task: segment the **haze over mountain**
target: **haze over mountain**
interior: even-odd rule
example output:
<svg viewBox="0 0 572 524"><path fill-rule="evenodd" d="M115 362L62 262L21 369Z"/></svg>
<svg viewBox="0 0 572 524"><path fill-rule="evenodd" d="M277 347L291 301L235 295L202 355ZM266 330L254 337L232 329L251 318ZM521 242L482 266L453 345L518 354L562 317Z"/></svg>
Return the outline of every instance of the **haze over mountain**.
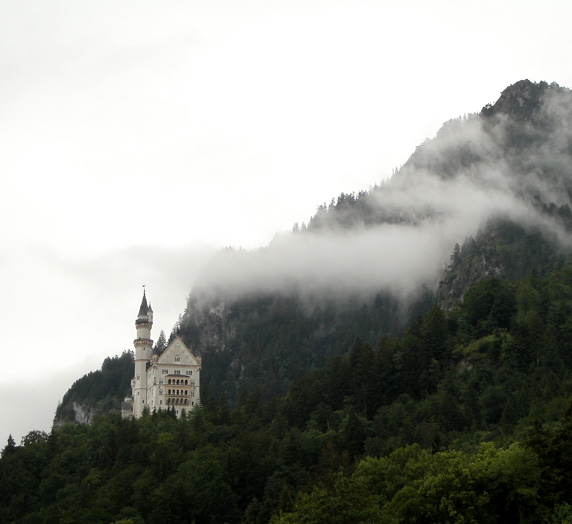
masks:
<svg viewBox="0 0 572 524"><path fill-rule="evenodd" d="M569 248L571 243L563 218L545 213L541 205L554 205L559 208L570 204L572 183L571 150L571 91L553 84L522 81L507 88L493 106L486 106L483 111L446 122L434 138L420 145L404 166L386 183L356 194L342 195L329 205L320 206L315 216L291 234L278 234L268 247L251 252L227 250L218 253L195 283L194 292L217 289L227 297L264 293L314 292L337 295L350 293L371 294L385 289L400 297L412 296L423 284L435 289L456 242L460 244L493 220L504 219L513 221L528 230L539 229L562 247Z"/></svg>

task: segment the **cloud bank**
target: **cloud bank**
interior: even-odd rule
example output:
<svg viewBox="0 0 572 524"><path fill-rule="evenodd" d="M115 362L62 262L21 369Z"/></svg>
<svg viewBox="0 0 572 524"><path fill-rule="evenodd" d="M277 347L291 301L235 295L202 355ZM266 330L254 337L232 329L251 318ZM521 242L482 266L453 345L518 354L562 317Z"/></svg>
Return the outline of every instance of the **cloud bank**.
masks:
<svg viewBox="0 0 572 524"><path fill-rule="evenodd" d="M491 118L476 116L456 120L445 125L433 140L426 141L403 168L387 183L357 197L358 204L342 209L330 206L319 226L294 233L277 235L268 247L251 252L229 249L217 253L195 284L195 291L217 290L229 297L255 293L328 293L334 295L374 293L385 290L404 299L423 286L435 287L455 245L474 235L492 219L508 219L526 228L536 228L549 235L566 248L572 247L570 236L561 223L543 211L543 204L569 205L572 174L570 164L572 136L566 115L570 115L570 92L554 88L547 91L542 109L528 122L516 122L502 114ZM363 215L383 217L378 224L365 223ZM344 214L345 226L340 226L339 216ZM530 141L524 148L517 140Z"/></svg>

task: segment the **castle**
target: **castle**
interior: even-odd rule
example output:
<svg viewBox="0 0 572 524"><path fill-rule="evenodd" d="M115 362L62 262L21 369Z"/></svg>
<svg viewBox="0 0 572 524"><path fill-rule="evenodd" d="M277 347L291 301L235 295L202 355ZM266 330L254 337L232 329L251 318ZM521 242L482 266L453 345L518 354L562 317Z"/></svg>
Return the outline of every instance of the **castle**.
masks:
<svg viewBox="0 0 572 524"><path fill-rule="evenodd" d="M122 414L124 418L141 417L145 409L151 412L160 410L173 409L179 419L184 412L189 411L200 403L200 378L201 358L194 355L179 336L175 337L160 355L153 351L153 342L150 337L153 323L153 311L150 304L148 306L145 290L137 318L135 322L137 337L134 341L135 353L134 376L131 381L132 397L126 397L122 405Z"/></svg>

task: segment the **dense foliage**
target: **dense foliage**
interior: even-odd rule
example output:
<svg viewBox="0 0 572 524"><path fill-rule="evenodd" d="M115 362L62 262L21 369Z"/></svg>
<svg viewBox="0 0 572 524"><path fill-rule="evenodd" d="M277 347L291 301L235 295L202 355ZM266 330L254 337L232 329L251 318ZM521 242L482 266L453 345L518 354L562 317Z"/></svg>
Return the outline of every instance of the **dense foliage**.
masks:
<svg viewBox="0 0 572 524"><path fill-rule="evenodd" d="M254 387L233 410L222 395L205 395L203 405L179 421L169 412L149 414L138 420L123 420L113 414L96 417L91 425L66 425L47 434L31 431L18 447L10 438L0 458L0 522L200 523L408 523L569 522L572 517L572 265L543 279L535 275L510 283L488 278L467 291L464 301L447 313L436 306L412 324L401 339L382 337L374 348L357 338L346 356L334 356L324 368L302 375L285 397L262 403L260 390Z"/></svg>
<svg viewBox="0 0 572 524"><path fill-rule="evenodd" d="M220 333L231 332L215 344L201 345L199 338L202 328L184 318L180 326L180 333L191 348L202 348L203 355L202 388L209 391L223 391L233 405L254 387L259 389L262 399L266 401L286 393L296 378L302 373L320 368L333 356L346 353L357 336L374 345L382 334L402 335L410 321L428 309L433 301L433 295L427 291L420 294L416 301L406 304L388 294L379 294L370 300L356 297L345 302L320 300L312 304L299 296L288 296L280 295L246 298L236 302L223 317L216 318L216 328ZM224 350L217 351L217 346L223 346Z"/></svg>

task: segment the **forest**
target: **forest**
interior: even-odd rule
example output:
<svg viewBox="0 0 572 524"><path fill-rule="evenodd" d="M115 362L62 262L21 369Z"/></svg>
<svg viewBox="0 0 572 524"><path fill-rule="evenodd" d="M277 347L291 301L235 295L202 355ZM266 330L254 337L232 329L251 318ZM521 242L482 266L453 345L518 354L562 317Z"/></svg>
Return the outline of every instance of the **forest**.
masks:
<svg viewBox="0 0 572 524"><path fill-rule="evenodd" d="M91 424L65 424L49 433L31 431L18 445L11 437L0 453L0 521L10 523L67 523L84 522L108 524L211 523L277 524L296 523L572 523L572 264L543 277L534 272L525 278L507 282L491 277L476 284L448 311L435 306L412 322L401 337L381 336L374 346L358 335L344 354L331 356L324 367L302 373L285 394L266 401L255 386L232 405L222 391L206 390L202 406L177 421L172 412L148 413L138 420L124 420L112 413L96 416Z"/></svg>

